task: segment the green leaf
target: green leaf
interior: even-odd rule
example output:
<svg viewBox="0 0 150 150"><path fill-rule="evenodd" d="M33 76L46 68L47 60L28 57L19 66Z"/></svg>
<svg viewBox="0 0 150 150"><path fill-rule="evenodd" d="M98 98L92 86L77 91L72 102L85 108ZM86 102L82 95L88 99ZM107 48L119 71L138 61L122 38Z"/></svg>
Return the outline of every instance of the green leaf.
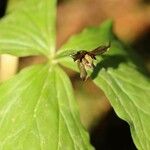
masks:
<svg viewBox="0 0 150 150"><path fill-rule="evenodd" d="M71 56L73 54L79 51L84 50L88 50L86 51L92 50L97 47L101 45L108 44L109 40L110 40L112 35L111 33L112 25L112 21L109 20L103 23L103 24L96 28L94 27L90 27L85 29L80 33L71 37L57 52L57 58L60 63L64 66L76 71L78 71L77 65L73 60ZM107 52L108 53L112 51ZM70 57L67 57L68 56Z"/></svg>
<svg viewBox="0 0 150 150"><path fill-rule="evenodd" d="M20 5L18 4L24 0L8 0L7 2L7 6L6 13L9 13L14 10L17 6L18 5Z"/></svg>
<svg viewBox="0 0 150 150"><path fill-rule="evenodd" d="M138 72L135 68L130 66L130 65L124 63L120 64L119 64L117 69L112 68L114 67L109 67L107 70L103 68L97 75L94 82L102 89L110 101L112 105L119 117L125 120L129 123L132 135L134 142L139 150L149 150L150 148L150 102L149 104L150 96L150 80L143 75L142 73Z"/></svg>
<svg viewBox="0 0 150 150"><path fill-rule="evenodd" d="M0 87L0 130L1 128L0 137L0 150L14 150L14 148L17 150L53 150L58 149L63 150L64 148L67 150L73 150L71 149L79 150L92 149L89 143L89 139L87 134L83 128L80 122L79 115L77 109L76 102L74 99L71 84L68 78L64 72L60 68L56 66L51 66L49 64L45 65L39 65L28 68L23 71L10 80L4 83Z"/></svg>
<svg viewBox="0 0 150 150"><path fill-rule="evenodd" d="M97 47L103 44L107 44L109 41L111 37L111 33L112 21L109 20L97 28L91 27L88 28L83 30L82 32L77 35L72 36L59 50L57 53L57 57L59 58L68 56L77 52L77 51L86 50L92 50Z"/></svg>
<svg viewBox="0 0 150 150"><path fill-rule="evenodd" d="M72 38L71 42L66 43L64 49L69 49L68 46L76 45L77 50L86 47L85 45L88 44L87 49L94 47L95 43L95 39L100 39L99 43L106 40L106 37L111 37L111 47L108 53L102 57L98 57L95 68L91 74L91 78L93 79L97 86L101 88L110 101L112 105L119 117L125 120L129 123L132 135L134 142L139 150L149 150L150 148L150 102L149 104L150 96L150 79L146 75L143 68L141 68L142 64L137 66L135 59L132 58L136 56L134 53L128 50L128 48L123 45L120 41L116 39L112 32L110 30L110 25L106 22L100 27L96 28L92 30L90 29L86 30L86 34L84 32ZM70 57L65 57L59 60L63 65L72 69L76 71L76 64Z"/></svg>
<svg viewBox="0 0 150 150"><path fill-rule="evenodd" d="M53 54L55 50L55 35L56 37L55 31L56 9L56 0L41 0L43 1L35 0L26 0L18 2L14 9L3 18L1 19L0 26L0 54L5 53L6 53L18 56L39 55L43 55L47 56L49 55L53 55Z"/></svg>

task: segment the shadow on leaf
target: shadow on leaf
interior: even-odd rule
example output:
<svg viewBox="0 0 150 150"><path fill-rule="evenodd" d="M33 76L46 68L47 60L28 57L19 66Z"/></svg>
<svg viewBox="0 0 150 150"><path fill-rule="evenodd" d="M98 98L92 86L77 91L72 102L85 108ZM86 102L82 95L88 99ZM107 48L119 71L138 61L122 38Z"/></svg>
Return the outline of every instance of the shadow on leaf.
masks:
<svg viewBox="0 0 150 150"><path fill-rule="evenodd" d="M103 57L103 60L96 65L91 75L91 78L94 79L95 79L102 68L105 68L107 70L109 68L115 68L113 69L118 68L119 64L123 62L127 62L127 58L126 60L125 56L121 55L116 55L110 56L106 55L101 57Z"/></svg>

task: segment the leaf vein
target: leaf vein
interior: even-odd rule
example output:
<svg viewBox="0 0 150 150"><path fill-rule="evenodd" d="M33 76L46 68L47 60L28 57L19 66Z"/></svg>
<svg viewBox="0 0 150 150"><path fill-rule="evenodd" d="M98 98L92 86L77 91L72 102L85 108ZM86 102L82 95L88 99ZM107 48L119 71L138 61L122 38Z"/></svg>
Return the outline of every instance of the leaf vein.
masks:
<svg viewBox="0 0 150 150"><path fill-rule="evenodd" d="M122 99L121 101L122 97L121 99L119 95L118 97L118 95L114 89L113 88L111 84L111 83L108 82L105 78L101 76L101 80L102 78L111 88L114 93L118 98L119 99L121 100L118 101L122 107L123 108L125 109L123 109L129 117L132 122L133 122L132 118L130 114L123 105L122 103ZM143 147L143 145L141 143L139 138L138 137L139 144L140 142L141 147ZM129 124L129 120L126 119L126 120ZM108 73L108 75L109 75L109 74Z"/></svg>
<svg viewBox="0 0 150 150"><path fill-rule="evenodd" d="M83 137L81 131L80 132L80 127L79 127L78 123L75 118L76 118L73 112L72 111L70 100L69 98L72 97L70 95L70 91L69 93L66 87L67 86L64 86L64 88L66 91L67 96L69 104L70 110L71 110L71 114L72 118L75 123L77 128L78 128L79 133L80 133L81 137ZM85 138L82 138L82 140L86 148L86 145L83 139ZM64 81L62 77L63 76L61 76L63 83L63 85L65 85Z"/></svg>
<svg viewBox="0 0 150 150"><path fill-rule="evenodd" d="M139 121L141 125L142 130L141 131L143 131L142 133L143 133L144 136L145 136L145 139L148 139L145 132L145 128L143 127L143 124L141 120L138 109L141 110L142 112L145 112L140 107L136 105L134 101L132 101L132 99L130 98L129 94L126 93L126 91L122 87L120 84L113 76L112 77L115 81L122 91L122 92L126 94L126 96L129 98L130 101L133 104L133 106L135 109L137 113L137 115L139 119ZM146 147L148 148L148 144L147 141L145 140L146 143ZM149 149L146 149L149 150ZM137 109L137 108L139 108ZM138 136L138 134L137 135ZM134 106L135 106L135 107Z"/></svg>

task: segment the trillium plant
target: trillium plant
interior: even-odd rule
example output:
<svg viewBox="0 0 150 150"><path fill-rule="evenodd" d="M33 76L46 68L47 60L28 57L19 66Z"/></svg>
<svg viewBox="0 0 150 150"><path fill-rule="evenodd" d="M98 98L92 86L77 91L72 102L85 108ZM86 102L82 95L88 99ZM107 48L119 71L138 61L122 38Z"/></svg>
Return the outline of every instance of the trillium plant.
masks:
<svg viewBox="0 0 150 150"><path fill-rule="evenodd" d="M81 78L85 78L90 77L97 86L102 89L109 100L112 106L119 117L128 122L133 140L136 146L140 150L150 150L150 80L145 74L144 67L138 62L139 60L132 51L121 43L116 37L112 31L112 21L107 21L97 27L92 27L84 29L81 33L72 36L66 43L56 50L56 0L22 0L16 2L4 17L0 21L0 54L11 54L19 57L41 55L45 57L47 62L25 68L12 78L5 82L1 83L0 88L0 150L59 150L88 150L95 149L91 146L88 133L81 124L77 105L75 100L71 83L69 78L61 67L62 65L75 71L79 71L76 61L73 60L72 56L84 53L80 50L86 51L88 55L84 55L84 59L91 63L94 60L94 65L86 75L83 71L87 72L85 66L88 64L81 60L78 62L80 70L82 69ZM111 40L111 45L108 51L100 55L96 55L91 59L91 51L102 45L106 46Z"/></svg>

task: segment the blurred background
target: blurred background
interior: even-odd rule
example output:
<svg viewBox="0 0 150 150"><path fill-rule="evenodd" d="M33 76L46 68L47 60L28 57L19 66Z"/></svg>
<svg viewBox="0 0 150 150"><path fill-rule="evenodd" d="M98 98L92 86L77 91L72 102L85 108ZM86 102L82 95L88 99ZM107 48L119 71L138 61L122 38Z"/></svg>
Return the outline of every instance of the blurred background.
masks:
<svg viewBox="0 0 150 150"><path fill-rule="evenodd" d="M84 28L90 26L96 26L107 19L112 19L114 23L113 29L117 36L125 43L131 46L135 52L140 55L147 69L150 71L150 4L150 0L58 0L57 27L57 49L72 35L80 32ZM122 120L118 118L109 103L103 92L99 89L92 83L90 79L83 83L80 79L78 74L66 68L64 68L70 77L75 91L75 95L79 105L81 119L83 124L89 131L92 145L98 150L136 150L132 140L128 124ZM39 63L43 61L43 57L30 57L18 58L8 55L0 55L0 80L3 81L8 79L21 69L32 64ZM11 1L17 1L15 0L0 0L0 16L3 17L6 12L6 5Z"/></svg>

